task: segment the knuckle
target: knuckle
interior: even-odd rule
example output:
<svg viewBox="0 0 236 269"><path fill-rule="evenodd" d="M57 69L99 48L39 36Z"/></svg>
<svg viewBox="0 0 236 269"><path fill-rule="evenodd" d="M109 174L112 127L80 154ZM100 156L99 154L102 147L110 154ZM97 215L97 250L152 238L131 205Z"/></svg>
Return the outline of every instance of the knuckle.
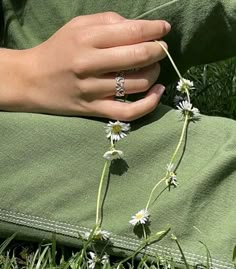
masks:
<svg viewBox="0 0 236 269"><path fill-rule="evenodd" d="M88 93L88 89L84 86L84 82L80 80L78 81L77 82L77 86L76 84L78 91L78 95L80 100L86 100L86 96L87 98L89 91Z"/></svg>
<svg viewBox="0 0 236 269"><path fill-rule="evenodd" d="M83 78L89 71L89 63L88 59L84 58L80 57L82 58L76 59L72 62L72 72L76 74L78 76L76 77Z"/></svg>
<svg viewBox="0 0 236 269"><path fill-rule="evenodd" d="M140 63L148 62L152 57L152 56L149 49L146 46L142 45L143 46L137 46L135 47L133 52L134 56L135 59Z"/></svg>
<svg viewBox="0 0 236 269"><path fill-rule="evenodd" d="M75 17L71 19L68 24L69 24L69 25L72 29L76 27L80 24L80 17Z"/></svg>
<svg viewBox="0 0 236 269"><path fill-rule="evenodd" d="M136 81L135 80L135 84L131 87L134 89L134 92L144 92L150 88L153 83L154 82L152 82L147 78L142 78Z"/></svg>
<svg viewBox="0 0 236 269"><path fill-rule="evenodd" d="M73 33L73 37L76 42L77 47L78 46L81 46L81 44L86 44L87 46L91 44L93 40L95 35L93 31L91 31L91 26L85 26L82 28L78 29L76 33L74 31Z"/></svg>
<svg viewBox="0 0 236 269"><path fill-rule="evenodd" d="M108 12L102 13L101 16L102 20L106 23L115 23L122 20L123 18L123 17L119 15L119 14L115 12L110 11Z"/></svg>
<svg viewBox="0 0 236 269"><path fill-rule="evenodd" d="M129 26L129 30L130 38L134 39L135 41L138 40L143 40L144 32L143 26L139 23L135 22L131 22Z"/></svg>
<svg viewBox="0 0 236 269"><path fill-rule="evenodd" d="M153 83L154 82L150 80L152 79L147 78L143 78L142 80L141 78L140 84L139 82L141 90L144 91L148 90L151 86Z"/></svg>

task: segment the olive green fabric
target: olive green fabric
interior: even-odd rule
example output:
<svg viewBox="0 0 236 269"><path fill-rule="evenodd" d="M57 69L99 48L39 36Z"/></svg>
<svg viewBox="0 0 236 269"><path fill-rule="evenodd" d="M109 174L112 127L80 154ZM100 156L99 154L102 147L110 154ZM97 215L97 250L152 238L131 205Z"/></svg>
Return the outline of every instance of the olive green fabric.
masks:
<svg viewBox="0 0 236 269"><path fill-rule="evenodd" d="M1 143L0 158L0 228L1 236L6 236L17 230L19 238L26 238L33 240L50 239L52 231L58 234L58 240L64 244L79 245L78 232L82 233L93 227L95 220L96 198L100 175L104 164L102 156L109 146L104 129L106 121L76 117L64 117L25 113L14 113L0 112ZM204 116L199 122L190 123L183 156L178 171L179 188L164 191L151 208L152 220L150 228L153 233L171 226L173 232L179 239L189 262L194 265L205 261L205 249L197 240L203 240L211 251L216 268L233 267L231 260L236 238L235 184L236 174L236 128L235 121L229 119ZM4 47L21 49L34 46L46 39L74 16L112 10L130 18L134 18L151 9L163 5L142 17L151 19L164 18L172 23L172 31L166 39L172 54L183 71L194 64L216 60L236 54L236 1L161 1L74 1L70 0L24 1L3 0L4 22ZM119 143L118 147L124 151L125 158L112 163L106 179L107 190L103 208L103 228L112 234L111 241L114 245L106 247L108 252L122 255L138 247L138 239L129 223L130 217L145 206L151 189L154 185L165 173L165 168L178 141L183 123L177 116L176 111L160 104L153 113L131 124L132 130L128 137ZM181 255L168 235L163 241L148 248L148 253L153 255L157 253L174 257L176 261L181 261ZM167 82L171 80L174 74L166 60L162 69L162 79ZM202 233L197 232L196 226Z"/></svg>

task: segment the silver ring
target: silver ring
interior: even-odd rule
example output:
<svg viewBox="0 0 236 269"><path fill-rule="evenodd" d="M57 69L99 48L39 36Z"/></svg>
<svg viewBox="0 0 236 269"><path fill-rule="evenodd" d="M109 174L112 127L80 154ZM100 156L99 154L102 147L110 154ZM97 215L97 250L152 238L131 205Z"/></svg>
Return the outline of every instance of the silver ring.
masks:
<svg viewBox="0 0 236 269"><path fill-rule="evenodd" d="M116 87L115 85L116 92L115 96L118 97L124 97L125 95L125 85L124 87L125 81L124 76L124 72L118 72L116 75L116 79L115 77L116 83Z"/></svg>

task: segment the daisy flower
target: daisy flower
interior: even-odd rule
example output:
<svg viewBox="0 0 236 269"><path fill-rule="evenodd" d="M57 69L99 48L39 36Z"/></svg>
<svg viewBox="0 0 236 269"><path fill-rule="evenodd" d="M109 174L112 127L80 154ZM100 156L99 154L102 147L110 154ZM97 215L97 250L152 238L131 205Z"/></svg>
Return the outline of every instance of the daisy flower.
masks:
<svg viewBox="0 0 236 269"><path fill-rule="evenodd" d="M101 229L97 229L94 233L93 235L93 239L100 240L109 240L110 234L110 233L106 231L102 231ZM91 232L85 232L83 236L84 239L87 240L88 240L91 234Z"/></svg>
<svg viewBox="0 0 236 269"><path fill-rule="evenodd" d="M90 266L87 266L91 269L94 269L96 265L100 260L98 256L94 253L93 252L89 252L89 254L91 258L88 258L88 265Z"/></svg>
<svg viewBox="0 0 236 269"><path fill-rule="evenodd" d="M140 224L146 224L144 223L148 222L150 215L150 214L147 209L142 209L133 216L132 217L130 221L128 222L131 224L135 226L135 225Z"/></svg>
<svg viewBox="0 0 236 269"><path fill-rule="evenodd" d="M170 175L170 176L167 181L167 185L170 186L174 186L176 188L178 185L177 178L176 174L172 172Z"/></svg>
<svg viewBox="0 0 236 269"><path fill-rule="evenodd" d="M95 253L91 252L89 252L89 254L91 258L88 258L88 264L89 269L94 269L96 266L96 264L100 264L104 265L108 263L109 261L109 256L106 254L103 255L102 258L98 257Z"/></svg>
<svg viewBox="0 0 236 269"><path fill-rule="evenodd" d="M105 153L103 156L104 158L110 161L116 159L118 159L123 158L124 154L121 150L111 149L113 150L110 150L106 152Z"/></svg>
<svg viewBox="0 0 236 269"><path fill-rule="evenodd" d="M174 171L173 172L174 165L173 163L169 163L168 165L167 163L166 170L167 168L168 178L166 180L166 185L168 186L172 186L176 187L178 186L177 177Z"/></svg>
<svg viewBox="0 0 236 269"><path fill-rule="evenodd" d="M101 265L102 263L104 265L109 263L109 255L105 254L102 256L100 263L101 261Z"/></svg>
<svg viewBox="0 0 236 269"><path fill-rule="evenodd" d="M197 108L193 107L191 103L186 100L181 102L177 105L178 112L182 114L184 116L186 116L188 114L190 117L190 119L199 119L200 115L200 111Z"/></svg>
<svg viewBox="0 0 236 269"><path fill-rule="evenodd" d="M192 81L182 78L183 79L180 79L178 83L176 89L177 87L177 90L183 93L185 93L187 88L187 90L189 90L194 89L194 85Z"/></svg>
<svg viewBox="0 0 236 269"><path fill-rule="evenodd" d="M94 234L94 238L98 240L109 240L110 234L110 233L106 231L101 231L103 230L99 229L97 230L96 230Z"/></svg>
<svg viewBox="0 0 236 269"><path fill-rule="evenodd" d="M119 121L113 122L109 121L109 122L105 128L106 130L107 138L112 140L113 141L118 141L123 138L127 136L127 134L126 134L130 129L130 124L127 124Z"/></svg>

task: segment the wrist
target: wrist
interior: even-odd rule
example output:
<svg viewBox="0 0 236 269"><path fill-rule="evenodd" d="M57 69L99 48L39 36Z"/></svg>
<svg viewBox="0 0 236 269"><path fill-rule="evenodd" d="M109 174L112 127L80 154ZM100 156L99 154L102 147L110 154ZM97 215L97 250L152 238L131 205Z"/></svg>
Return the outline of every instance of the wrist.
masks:
<svg viewBox="0 0 236 269"><path fill-rule="evenodd" d="M29 102L28 93L31 87L32 81L31 77L33 72L32 59L30 56L30 50L18 50L4 49L0 49L0 59L1 63L0 68L0 110L9 111L23 111L27 110L27 106L29 106Z"/></svg>

